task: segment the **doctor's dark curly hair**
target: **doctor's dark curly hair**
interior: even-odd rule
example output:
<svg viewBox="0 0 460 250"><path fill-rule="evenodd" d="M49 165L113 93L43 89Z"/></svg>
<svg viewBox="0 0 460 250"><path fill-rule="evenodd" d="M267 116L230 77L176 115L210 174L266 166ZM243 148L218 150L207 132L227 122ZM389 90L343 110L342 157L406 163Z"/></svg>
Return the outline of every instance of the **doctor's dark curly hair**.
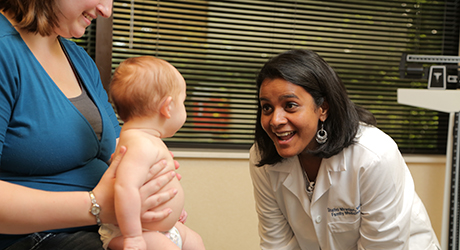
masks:
<svg viewBox="0 0 460 250"><path fill-rule="evenodd" d="M329 137L326 143L319 145L319 147L310 153L322 158L328 158L338 153L355 142L355 138L359 125L359 121L372 125L376 125L375 117L368 111L354 104L349 98L345 87L341 80L332 67L317 54L309 50L292 50L282 53L271 59L263 66L258 75L256 82L259 96L260 87L265 79L273 80L279 78L302 87L312 96L317 107L320 107L326 100L329 106L328 117L324 123L324 129L328 132ZM255 131L255 142L261 156L261 161L256 165L261 166L267 164L274 164L279 162L283 159L278 153L273 142L261 126L261 106L259 101Z"/></svg>

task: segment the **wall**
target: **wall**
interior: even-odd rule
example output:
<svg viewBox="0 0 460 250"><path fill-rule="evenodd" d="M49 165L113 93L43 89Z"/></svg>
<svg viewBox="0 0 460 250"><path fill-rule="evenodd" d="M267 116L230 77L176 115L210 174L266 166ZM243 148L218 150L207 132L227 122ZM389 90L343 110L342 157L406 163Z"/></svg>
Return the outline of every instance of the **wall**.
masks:
<svg viewBox="0 0 460 250"><path fill-rule="evenodd" d="M186 224L201 235L208 250L233 250L237 249L252 250L260 249L258 245L259 241L257 229L257 218L254 207L253 190L248 168L248 153L243 151L227 151L223 152L208 150L204 152L187 150L173 149L175 159L179 161L180 165L179 173L183 175L182 184L186 193L186 203L185 207L189 216ZM432 223L439 240L441 236L442 208L443 201L445 157L441 156L404 156L413 176L417 192L424 203L432 221Z"/></svg>
<svg viewBox="0 0 460 250"><path fill-rule="evenodd" d="M445 178L445 156L433 156L429 157L425 156L405 156L405 160L408 165L414 180L416 191L422 200L427 210L431 220L432 225L440 242L441 242L442 218Z"/></svg>

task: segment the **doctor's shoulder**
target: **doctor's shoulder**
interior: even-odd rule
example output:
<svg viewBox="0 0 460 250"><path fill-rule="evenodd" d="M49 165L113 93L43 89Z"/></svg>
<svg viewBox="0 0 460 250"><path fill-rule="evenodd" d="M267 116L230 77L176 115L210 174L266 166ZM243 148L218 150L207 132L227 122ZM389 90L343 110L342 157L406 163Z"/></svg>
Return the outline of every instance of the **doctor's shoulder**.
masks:
<svg viewBox="0 0 460 250"><path fill-rule="evenodd" d="M361 123L358 132L356 136L356 141L355 145L358 145L365 148L371 152L375 153L377 155L383 155L387 152L399 151L398 145L396 143L390 136L378 128L374 126Z"/></svg>

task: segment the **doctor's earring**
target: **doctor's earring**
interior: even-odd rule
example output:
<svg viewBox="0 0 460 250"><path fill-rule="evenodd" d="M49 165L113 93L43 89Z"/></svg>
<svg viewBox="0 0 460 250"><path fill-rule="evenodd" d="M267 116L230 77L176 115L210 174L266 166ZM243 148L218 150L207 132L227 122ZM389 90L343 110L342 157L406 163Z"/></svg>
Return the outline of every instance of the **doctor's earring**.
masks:
<svg viewBox="0 0 460 250"><path fill-rule="evenodd" d="M319 144L323 144L327 141L328 137L328 135L326 131L325 129L324 131L324 121L321 125L321 129L317 131L316 136L316 140Z"/></svg>

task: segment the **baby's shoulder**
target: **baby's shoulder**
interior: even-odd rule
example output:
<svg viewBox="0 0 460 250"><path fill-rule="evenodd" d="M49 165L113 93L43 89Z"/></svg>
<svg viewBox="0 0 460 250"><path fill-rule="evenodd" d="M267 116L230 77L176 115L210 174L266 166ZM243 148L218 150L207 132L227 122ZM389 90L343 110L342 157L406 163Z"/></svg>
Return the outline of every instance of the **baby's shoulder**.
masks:
<svg viewBox="0 0 460 250"><path fill-rule="evenodd" d="M118 144L121 146L125 146L129 149L134 149L138 152L143 152L151 154L158 151L166 151L168 150L165 144L160 138L138 130L129 130L121 133Z"/></svg>

